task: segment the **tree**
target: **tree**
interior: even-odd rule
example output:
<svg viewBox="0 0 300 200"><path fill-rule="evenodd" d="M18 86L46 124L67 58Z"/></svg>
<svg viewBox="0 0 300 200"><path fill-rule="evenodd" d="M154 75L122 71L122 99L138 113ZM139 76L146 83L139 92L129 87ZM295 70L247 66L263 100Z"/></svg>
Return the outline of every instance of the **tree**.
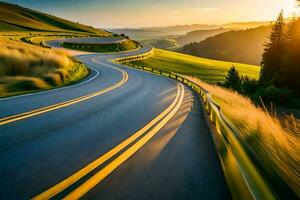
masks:
<svg viewBox="0 0 300 200"><path fill-rule="evenodd" d="M269 85L271 84L278 85L278 80L283 69L283 60L285 49L286 43L286 39L284 31L284 25L285 27L283 16L283 11L281 11L275 23L272 28L271 34L269 38L270 42L265 45L266 46L263 54L262 59L261 65L262 65L260 76L260 83L264 85Z"/></svg>
<svg viewBox="0 0 300 200"><path fill-rule="evenodd" d="M228 71L224 85L225 87L230 88L234 90L239 91L241 90L241 80L238 72L234 66L232 66Z"/></svg>
<svg viewBox="0 0 300 200"><path fill-rule="evenodd" d="M281 75L280 79L279 84L280 87L284 87L292 89L300 94L300 83L299 79L300 75L300 19L295 19L290 22L288 29L286 50L284 58L285 59L284 66L284 70Z"/></svg>

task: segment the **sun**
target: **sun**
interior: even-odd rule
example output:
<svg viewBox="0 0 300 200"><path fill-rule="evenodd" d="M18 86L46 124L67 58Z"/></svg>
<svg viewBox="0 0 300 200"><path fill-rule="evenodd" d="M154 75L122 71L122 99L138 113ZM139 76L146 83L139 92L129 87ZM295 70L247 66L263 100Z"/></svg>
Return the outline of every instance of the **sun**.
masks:
<svg viewBox="0 0 300 200"><path fill-rule="evenodd" d="M285 15L290 16L297 12L298 11L297 6L296 0L283 0L283 4L282 8L284 11Z"/></svg>

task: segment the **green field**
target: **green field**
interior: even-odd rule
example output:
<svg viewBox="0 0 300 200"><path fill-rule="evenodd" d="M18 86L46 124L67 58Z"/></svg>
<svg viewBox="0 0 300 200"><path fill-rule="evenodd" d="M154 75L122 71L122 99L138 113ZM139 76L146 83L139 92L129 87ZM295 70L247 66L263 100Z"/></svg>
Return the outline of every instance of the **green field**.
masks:
<svg viewBox="0 0 300 200"><path fill-rule="evenodd" d="M256 79L259 77L260 67L258 66L244 64L238 63L226 62L208 59L191 56L184 54L162 50L160 49L155 49L154 54L150 57L146 59L138 61L133 61L126 64L131 65L137 65L146 67L150 67L156 69L161 69L178 73L182 74L195 76L205 81L210 82L223 82L225 79L228 70L233 64L241 75L250 77Z"/></svg>
<svg viewBox="0 0 300 200"><path fill-rule="evenodd" d="M104 53L111 52L128 51L136 49L140 47L140 45L136 42L132 40L128 40L127 38L127 40L116 43L105 43L101 44L85 43L79 43L63 42L62 45L63 47L72 49L86 51L91 52L95 52Z"/></svg>

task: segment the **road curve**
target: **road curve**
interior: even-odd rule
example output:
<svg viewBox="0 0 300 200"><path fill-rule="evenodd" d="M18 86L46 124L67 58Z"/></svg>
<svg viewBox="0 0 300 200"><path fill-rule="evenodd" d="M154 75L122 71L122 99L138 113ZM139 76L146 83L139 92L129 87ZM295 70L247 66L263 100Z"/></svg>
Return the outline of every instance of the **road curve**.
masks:
<svg viewBox="0 0 300 200"><path fill-rule="evenodd" d="M202 111L199 99L193 91L174 80L148 73L109 62L109 60L125 56L140 54L149 51L151 47L144 47L134 51L109 54L87 54L75 56L91 68L91 73L87 78L76 85L37 93L2 99L0 101L0 175L1 181L0 199L75 199L79 198L86 199L231 199L229 194L211 136ZM58 47L59 41L49 41L49 45ZM85 40L79 39L80 43Z"/></svg>

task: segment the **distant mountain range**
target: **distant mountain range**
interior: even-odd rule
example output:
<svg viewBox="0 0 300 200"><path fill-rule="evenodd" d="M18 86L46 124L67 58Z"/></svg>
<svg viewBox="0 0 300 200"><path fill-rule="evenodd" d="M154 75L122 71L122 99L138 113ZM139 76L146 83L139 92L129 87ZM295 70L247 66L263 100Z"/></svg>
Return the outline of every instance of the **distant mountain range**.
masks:
<svg viewBox="0 0 300 200"><path fill-rule="evenodd" d="M70 32L75 32L95 34L107 36L112 34L102 29L98 29L78 23L67 20L54 16L19 6L3 2L0 2L0 31L35 31Z"/></svg>
<svg viewBox="0 0 300 200"><path fill-rule="evenodd" d="M196 24L190 25L179 25L175 26L157 27L134 28L118 29L111 29L110 31L120 34L123 33L134 39L139 40L151 39L155 39L169 36L169 38L175 36L187 34L189 32L197 30L209 30L222 29L220 28L227 29L242 29L257 28L255 27L270 25L272 21L264 21L262 22L237 22L219 25Z"/></svg>

